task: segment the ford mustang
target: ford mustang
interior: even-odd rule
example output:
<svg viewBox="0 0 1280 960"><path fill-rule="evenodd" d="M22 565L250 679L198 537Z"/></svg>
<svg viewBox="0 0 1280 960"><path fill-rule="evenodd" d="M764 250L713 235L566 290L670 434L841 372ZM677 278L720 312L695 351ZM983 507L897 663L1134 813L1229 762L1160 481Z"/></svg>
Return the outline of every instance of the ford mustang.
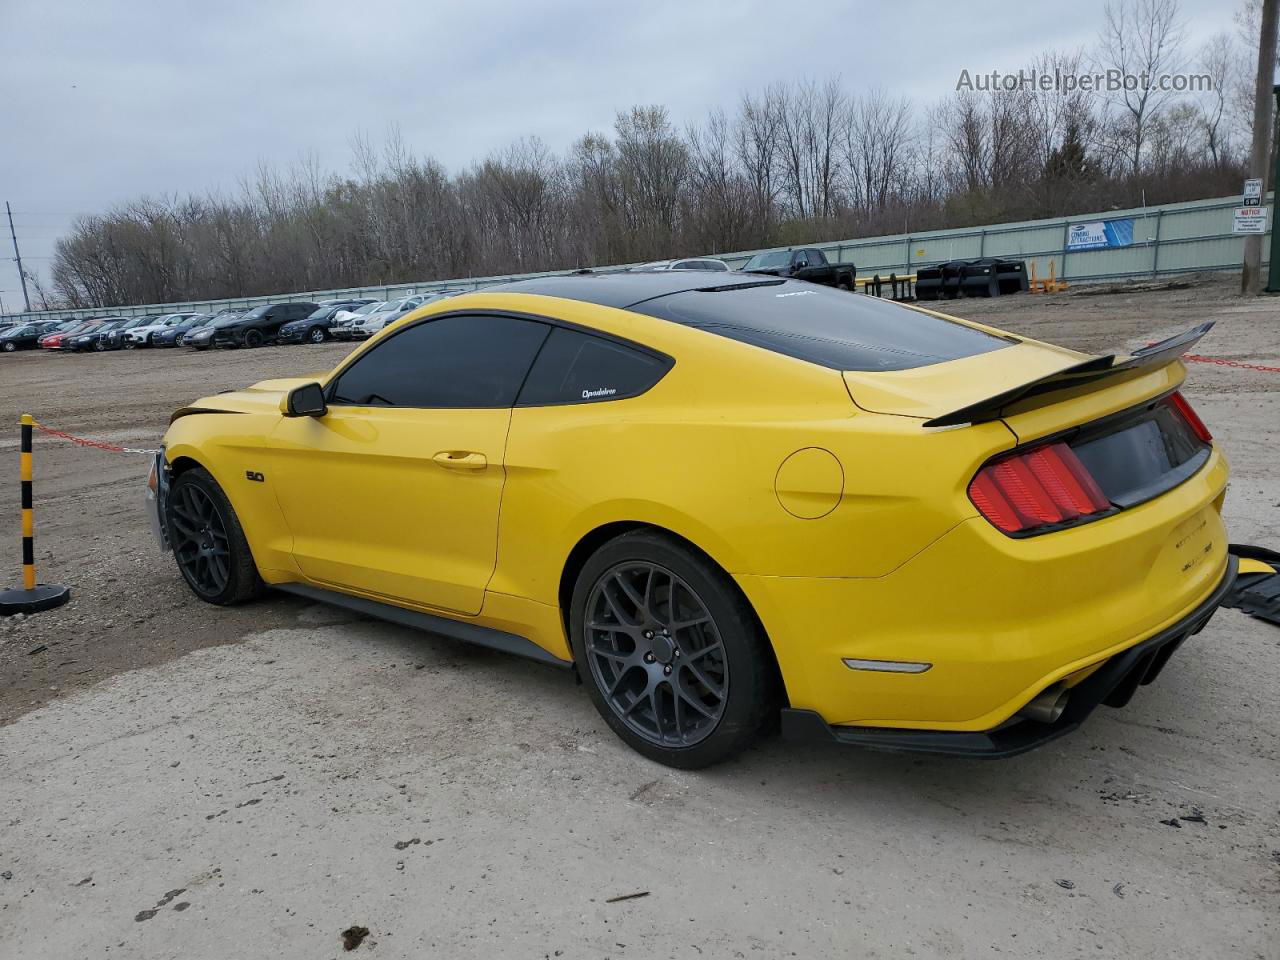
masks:
<svg viewBox="0 0 1280 960"><path fill-rule="evenodd" d="M196 597L214 604L241 603L272 587L576 670L607 725L640 753L671 766L698 768L736 754L778 720L784 735L883 748L984 756L1016 754L1074 729L1099 705L1123 706L1212 615L1237 574L1221 519L1228 463L1178 388L1186 375L1180 358L1209 325L1127 355L1089 356L922 309L792 279L691 270L548 276L428 304L400 318L322 377L270 381L198 400L175 413L148 482L157 530Z"/></svg>

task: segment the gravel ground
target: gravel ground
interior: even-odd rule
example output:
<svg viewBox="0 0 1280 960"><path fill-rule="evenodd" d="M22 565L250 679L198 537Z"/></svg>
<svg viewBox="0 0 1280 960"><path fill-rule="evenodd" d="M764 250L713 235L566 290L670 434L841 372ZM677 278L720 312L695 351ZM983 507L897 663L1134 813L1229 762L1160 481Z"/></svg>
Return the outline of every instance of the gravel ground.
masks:
<svg viewBox="0 0 1280 960"><path fill-rule="evenodd" d="M705 773L674 773L625 750L561 673L281 596L231 611L198 604L151 541L140 495L146 457L81 449L41 436L36 449L37 545L42 579L70 584L74 600L63 609L0 625L0 957L330 957L344 953L340 933L355 924L371 931L358 950L391 957L982 956L1280 957L1280 630L1227 610L1123 711L1102 710L1076 735L1008 762L962 762L764 743L741 760ZM28 410L50 426L128 446L155 446L172 409L208 392L329 368L348 348L333 345L208 354L174 351L0 357L0 423ZM1128 349L1210 318L1219 321L1200 354L1280 367L1280 303L1240 301L1227 280L1202 283L946 304L950 311L1084 350ZM1194 363L1186 390L1233 460L1227 516L1234 540L1280 546L1280 484L1274 468L1280 429L1280 374ZM15 475L0 487L0 517L12 517L13 557L0 564L0 580L17 582L16 427L0 446Z"/></svg>

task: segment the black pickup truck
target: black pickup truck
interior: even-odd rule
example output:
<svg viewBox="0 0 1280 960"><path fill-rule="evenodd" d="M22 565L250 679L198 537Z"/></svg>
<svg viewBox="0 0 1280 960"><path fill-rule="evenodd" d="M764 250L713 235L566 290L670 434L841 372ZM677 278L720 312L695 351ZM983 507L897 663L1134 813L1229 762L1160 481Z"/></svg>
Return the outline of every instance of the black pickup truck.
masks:
<svg viewBox="0 0 1280 960"><path fill-rule="evenodd" d="M854 264L831 264L820 249L812 248L802 248L793 250L759 253L752 257L742 268L742 272L764 274L799 279L850 290L855 288L856 268Z"/></svg>

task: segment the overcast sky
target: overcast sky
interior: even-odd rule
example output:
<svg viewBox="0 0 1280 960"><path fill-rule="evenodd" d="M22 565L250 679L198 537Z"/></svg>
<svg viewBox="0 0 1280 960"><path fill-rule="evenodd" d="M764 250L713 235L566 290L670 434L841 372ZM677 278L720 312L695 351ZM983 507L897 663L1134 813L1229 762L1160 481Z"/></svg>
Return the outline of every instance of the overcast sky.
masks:
<svg viewBox="0 0 1280 960"><path fill-rule="evenodd" d="M626 3L493 0L448 3L375 0L166 0L0 0L0 202L10 200L27 269L47 277L54 241L76 214L96 212L137 195L230 190L262 160L283 166L312 153L329 169L348 168L351 135L362 130L377 142L397 123L410 147L456 169L521 136L537 135L559 152L586 130L608 130L617 111L635 104L663 103L680 125L775 81L840 76L849 91L879 86L927 103L953 91L960 71L1017 70L1048 46L1065 49L1091 44L1102 22L1103 0L937 3L664 2ZM1231 24L1224 0L1181 0L1191 48ZM22 298L6 233L0 266L0 296L10 311Z"/></svg>

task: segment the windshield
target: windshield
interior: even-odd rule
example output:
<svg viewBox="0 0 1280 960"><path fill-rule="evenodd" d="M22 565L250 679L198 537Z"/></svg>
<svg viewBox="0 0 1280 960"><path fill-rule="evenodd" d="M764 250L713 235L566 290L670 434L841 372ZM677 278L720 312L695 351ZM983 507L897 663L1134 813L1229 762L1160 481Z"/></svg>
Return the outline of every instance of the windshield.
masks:
<svg viewBox="0 0 1280 960"><path fill-rule="evenodd" d="M30 326L22 326L0 331L0 337L6 337L27 336L34 332L34 328Z"/></svg>
<svg viewBox="0 0 1280 960"><path fill-rule="evenodd" d="M262 305L249 311L243 315L240 319L249 320L256 319L264 315L271 307L271 305Z"/></svg>
<svg viewBox="0 0 1280 960"><path fill-rule="evenodd" d="M243 318L247 318L251 314L244 314L237 312L223 314L213 320L212 326L221 327L237 321Z"/></svg>
<svg viewBox="0 0 1280 960"><path fill-rule="evenodd" d="M357 315L366 315L379 310L385 306L386 302L375 301L374 303L367 304L352 312Z"/></svg>
<svg viewBox="0 0 1280 960"><path fill-rule="evenodd" d="M790 264L791 251L779 251L781 252L764 253L758 254L752 257L742 269L746 270L765 268L784 267Z"/></svg>

